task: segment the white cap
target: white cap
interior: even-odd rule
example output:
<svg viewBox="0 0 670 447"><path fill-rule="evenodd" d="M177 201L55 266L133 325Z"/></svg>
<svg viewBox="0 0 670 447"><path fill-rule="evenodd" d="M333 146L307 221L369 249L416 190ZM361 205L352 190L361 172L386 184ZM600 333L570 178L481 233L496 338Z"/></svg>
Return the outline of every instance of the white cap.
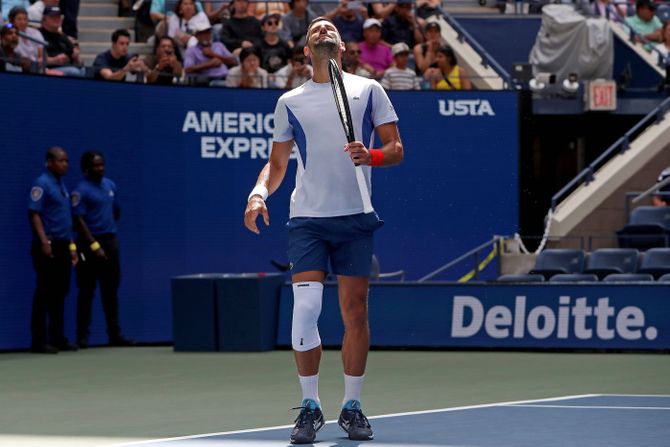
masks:
<svg viewBox="0 0 670 447"><path fill-rule="evenodd" d="M212 28L210 23L207 17L206 16L202 16L202 18L198 20L197 21L193 26L193 29L194 33L202 32L208 30Z"/></svg>
<svg viewBox="0 0 670 447"><path fill-rule="evenodd" d="M410 50L408 45L404 42L398 42L392 46L392 52L393 56L405 52L409 53Z"/></svg>
<svg viewBox="0 0 670 447"><path fill-rule="evenodd" d="M364 30L369 28L372 26L377 26L381 29L382 25L380 21L378 19L374 18L369 18L367 19L366 19L363 25L363 28Z"/></svg>

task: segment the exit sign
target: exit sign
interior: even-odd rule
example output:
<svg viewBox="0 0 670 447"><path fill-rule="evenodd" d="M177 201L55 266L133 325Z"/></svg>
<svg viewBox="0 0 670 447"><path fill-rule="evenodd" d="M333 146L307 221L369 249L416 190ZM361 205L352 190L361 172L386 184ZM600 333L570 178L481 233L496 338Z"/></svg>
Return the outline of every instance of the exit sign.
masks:
<svg viewBox="0 0 670 447"><path fill-rule="evenodd" d="M595 80L589 82L587 88L586 87L585 109L589 111L612 111L616 110L617 104L616 97L617 91L616 86L616 82L611 80Z"/></svg>

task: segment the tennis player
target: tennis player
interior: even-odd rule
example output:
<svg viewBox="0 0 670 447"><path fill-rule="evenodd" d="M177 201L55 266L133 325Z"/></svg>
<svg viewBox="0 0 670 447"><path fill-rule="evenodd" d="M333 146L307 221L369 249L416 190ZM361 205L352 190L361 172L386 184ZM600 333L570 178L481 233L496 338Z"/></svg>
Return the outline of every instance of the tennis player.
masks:
<svg viewBox="0 0 670 447"><path fill-rule="evenodd" d="M261 214L265 225L269 225L269 215L266 203L267 197L278 189L284 177L293 147L297 147L297 161L296 186L291 197L288 231L289 240L288 255L291 267L294 300L292 330L292 341L303 398L290 440L292 444L312 443L324 422L318 391L319 367L322 351L317 322L321 311L323 287L329 261L333 273L337 275L340 308L345 329L342 350L345 389L342 409L338 422L352 440L371 440L374 432L361 410L360 398L369 347L369 335L367 306L369 279L373 249L373 234L383 223L375 212L364 213L364 194L369 201L371 167L391 166L400 163L403 157L403 149L396 123L398 119L392 105L383 88L376 81L343 72L343 79L350 107L356 141L348 143L339 118L328 74L328 60L335 59L341 69L341 56L345 47L335 26L330 20L320 17L312 21L308 27L305 55L311 58L314 71L313 79L281 96L276 105L272 152L269 161L260 172L256 185L249 196L245 212L245 226L258 235L257 218ZM359 188L355 169L363 169L367 188ZM373 131L377 132L383 146L372 150Z"/></svg>

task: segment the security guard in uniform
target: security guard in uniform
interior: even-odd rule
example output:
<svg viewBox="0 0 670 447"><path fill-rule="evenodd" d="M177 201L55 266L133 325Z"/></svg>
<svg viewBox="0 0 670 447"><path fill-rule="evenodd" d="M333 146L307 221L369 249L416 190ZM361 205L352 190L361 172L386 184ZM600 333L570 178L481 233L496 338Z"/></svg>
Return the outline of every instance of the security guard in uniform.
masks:
<svg viewBox="0 0 670 447"><path fill-rule="evenodd" d="M77 284L79 288L77 311L77 341L80 348L87 348L92 306L97 281L100 283L101 298L106 320L108 338L110 346L134 346L134 341L125 338L122 334L119 321L118 291L121 275L116 221L120 216L120 209L117 197L117 187L113 181L104 177L105 169L105 161L103 155L96 151L86 151L81 158L81 168L85 176L72 193L72 210L78 235L77 241L82 261L77 265Z"/></svg>
<svg viewBox="0 0 670 447"><path fill-rule="evenodd" d="M72 223L69 193L62 179L68 169L68 158L64 148L52 147L47 151L46 158L47 171L35 180L31 189L29 203L29 219L33 234L31 253L33 265L36 273L36 288L34 293L31 325L32 339L31 352L55 354L62 350L68 351L77 350L77 346L70 344L64 335L64 302L69 290L72 265L77 265L78 259L76 247L72 240ZM48 334L46 329L48 318Z"/></svg>

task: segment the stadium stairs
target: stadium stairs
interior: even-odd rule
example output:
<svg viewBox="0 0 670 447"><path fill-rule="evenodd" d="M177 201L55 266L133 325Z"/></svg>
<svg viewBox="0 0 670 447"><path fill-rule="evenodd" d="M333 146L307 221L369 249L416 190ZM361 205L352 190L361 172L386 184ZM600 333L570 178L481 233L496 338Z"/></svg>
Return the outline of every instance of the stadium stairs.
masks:
<svg viewBox="0 0 670 447"><path fill-rule="evenodd" d="M80 11L78 19L79 37L81 52L81 57L86 66L92 65L97 54L104 52L111 47L111 34L117 29L127 29L131 35L131 43L129 53L143 55L152 53L151 45L144 43L136 43L134 35L134 17L118 17L118 3L110 0L84 0L80 6Z"/></svg>
<svg viewBox="0 0 670 447"><path fill-rule="evenodd" d="M568 196L558 204L551 219L550 236L554 238L567 238L592 237L592 249L612 247L617 247L615 232L627 223L625 192L631 191L644 191L654 184L659 172L670 164L670 113L666 113L663 119L656 123L652 123L634 140L630 143L630 148L625 152L614 156L595 172L593 181L578 187ZM561 247L577 247L578 239L564 239ZM650 205L649 200L638 205Z"/></svg>

